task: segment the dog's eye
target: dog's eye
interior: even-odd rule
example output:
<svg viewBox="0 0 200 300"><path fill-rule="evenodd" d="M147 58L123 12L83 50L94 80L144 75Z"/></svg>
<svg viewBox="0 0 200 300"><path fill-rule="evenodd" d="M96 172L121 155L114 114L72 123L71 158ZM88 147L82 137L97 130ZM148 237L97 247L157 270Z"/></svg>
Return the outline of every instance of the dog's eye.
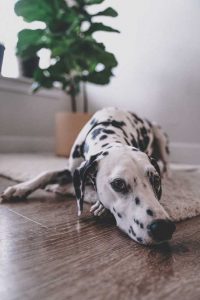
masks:
<svg viewBox="0 0 200 300"><path fill-rule="evenodd" d="M114 180L110 183L110 184L114 191L115 190L117 192L124 193L122 194L128 193L128 188L125 181L122 179L118 178Z"/></svg>

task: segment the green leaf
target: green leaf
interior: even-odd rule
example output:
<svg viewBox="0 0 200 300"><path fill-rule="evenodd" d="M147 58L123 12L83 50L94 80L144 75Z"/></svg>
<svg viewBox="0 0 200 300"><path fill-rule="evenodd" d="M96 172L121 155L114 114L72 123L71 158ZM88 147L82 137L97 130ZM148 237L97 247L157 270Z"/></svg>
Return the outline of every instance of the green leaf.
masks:
<svg viewBox="0 0 200 300"><path fill-rule="evenodd" d="M53 87L53 80L50 76L48 72L47 74L47 70L43 70L39 68L34 72L34 75L35 85L32 85L33 91L37 91L40 87L51 88Z"/></svg>
<svg viewBox="0 0 200 300"><path fill-rule="evenodd" d="M18 16L22 16L23 17L25 21L29 22L36 21L40 21L49 23L53 18L54 20L55 12L52 5L51 4L52 1L44 0L19 0L15 5L15 12Z"/></svg>
<svg viewBox="0 0 200 300"><path fill-rule="evenodd" d="M45 39L45 30L39 29L32 30L30 29L24 29L18 33L17 51L17 55L22 56L24 57L22 58L28 58L36 54L36 52L40 49L45 47L47 43L47 39Z"/></svg>
<svg viewBox="0 0 200 300"><path fill-rule="evenodd" d="M99 72L93 72L87 76L85 76L84 75L83 80L86 81L97 84L104 85L109 83L110 81L110 77L113 76L112 71L110 68L105 68L105 69Z"/></svg>
<svg viewBox="0 0 200 300"><path fill-rule="evenodd" d="M88 5L99 4L105 1L103 0L87 0L83 1L85 5Z"/></svg>
<svg viewBox="0 0 200 300"><path fill-rule="evenodd" d="M90 27L85 33L87 34L91 34L97 31L101 31L114 32L119 33L119 31L115 29L112 28L112 27L104 25L103 23L92 23Z"/></svg>
<svg viewBox="0 0 200 300"><path fill-rule="evenodd" d="M64 36L56 39L52 39L51 48L52 54L51 52L51 57L56 57L64 55L70 52L71 46L74 42L74 38L70 37L66 38L66 36Z"/></svg>
<svg viewBox="0 0 200 300"><path fill-rule="evenodd" d="M100 64L101 62L104 66L112 68L116 67L118 64L118 63L114 55L111 53L104 51L106 52L99 53L99 55L97 57Z"/></svg>
<svg viewBox="0 0 200 300"><path fill-rule="evenodd" d="M110 7L108 7L108 8L100 12L93 15L91 16L104 16L117 17L118 15L117 11Z"/></svg>
<svg viewBox="0 0 200 300"><path fill-rule="evenodd" d="M62 66L60 65L62 64L57 64L59 65L54 65L46 69L42 69L38 68L34 73L34 79L35 81L32 87L33 92L36 91L42 87L47 88L51 88L54 86L54 82L58 82L62 83L63 87L64 85L66 88L69 83L64 76L65 74L62 72L64 71Z"/></svg>
<svg viewBox="0 0 200 300"><path fill-rule="evenodd" d="M112 53L110 53L105 50L105 46L101 43L97 43L94 39L89 38L85 39L86 38L78 40L77 41L77 42L73 44L68 52L68 54L70 57L70 61L74 61L73 68L78 71L83 72L81 71L93 72L95 71L97 64L101 63L102 64L106 67L112 68L117 66L117 61L115 57Z"/></svg>

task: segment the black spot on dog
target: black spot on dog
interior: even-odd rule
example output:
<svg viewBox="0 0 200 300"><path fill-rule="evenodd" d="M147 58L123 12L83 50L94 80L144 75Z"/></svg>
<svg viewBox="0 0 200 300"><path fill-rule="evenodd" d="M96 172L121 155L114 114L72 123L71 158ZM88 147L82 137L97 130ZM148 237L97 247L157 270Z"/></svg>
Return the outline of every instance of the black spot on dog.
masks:
<svg viewBox="0 0 200 300"><path fill-rule="evenodd" d="M142 131L140 136L139 134L139 138L138 140L139 146L142 151L145 151L147 148L149 144L149 140L150 141L149 137L145 128L142 128L141 131Z"/></svg>
<svg viewBox="0 0 200 300"><path fill-rule="evenodd" d="M143 229L144 227L143 223L140 223L140 228Z"/></svg>
<svg viewBox="0 0 200 300"><path fill-rule="evenodd" d="M145 136L144 137L143 141L145 149L146 150L149 144L150 139L148 135L147 135Z"/></svg>
<svg viewBox="0 0 200 300"><path fill-rule="evenodd" d="M144 182L143 184L143 187L146 188L147 188L147 186Z"/></svg>
<svg viewBox="0 0 200 300"><path fill-rule="evenodd" d="M105 147L109 145L110 144L106 143L101 146L104 147Z"/></svg>
<svg viewBox="0 0 200 300"><path fill-rule="evenodd" d="M142 238L138 237L137 236L137 241L141 243L143 242Z"/></svg>
<svg viewBox="0 0 200 300"><path fill-rule="evenodd" d="M128 136L126 132L126 131L123 130L124 137L128 138Z"/></svg>
<svg viewBox="0 0 200 300"><path fill-rule="evenodd" d="M139 145L134 147L136 147L140 146L139 147L139 148L141 151L145 151L147 148L149 144L150 138L149 139L148 133L145 127L144 126L140 128L140 129L141 130L137 129L137 139L136 143ZM134 143L134 139L133 142ZM134 146L134 144L132 145Z"/></svg>
<svg viewBox="0 0 200 300"><path fill-rule="evenodd" d="M81 153L81 146L80 145L76 145L76 146L73 152L72 157L75 158L80 158L82 154Z"/></svg>
<svg viewBox="0 0 200 300"><path fill-rule="evenodd" d="M145 127L143 127L140 129L140 133L145 136L146 134L147 136L147 131Z"/></svg>
<svg viewBox="0 0 200 300"><path fill-rule="evenodd" d="M112 126L120 128L126 125L125 122L121 121L118 121L115 120L111 121Z"/></svg>
<svg viewBox="0 0 200 300"><path fill-rule="evenodd" d="M118 217L121 218L122 218L122 215L119 213L117 213Z"/></svg>
<svg viewBox="0 0 200 300"><path fill-rule="evenodd" d="M139 122L143 124L145 122L135 114L131 112L129 113L133 116L136 123L137 124Z"/></svg>
<svg viewBox="0 0 200 300"><path fill-rule="evenodd" d="M120 129L127 124L124 123L126 122L120 121L113 120L109 121L102 122L100 123L106 127L111 126L118 128L120 128Z"/></svg>
<svg viewBox="0 0 200 300"><path fill-rule="evenodd" d="M102 131L107 134L115 134L115 132L113 130L105 129Z"/></svg>
<svg viewBox="0 0 200 300"><path fill-rule="evenodd" d="M144 147L145 148L143 144L143 141L139 139L138 141L139 147L141 151L144 151Z"/></svg>
<svg viewBox="0 0 200 300"><path fill-rule="evenodd" d="M107 138L107 135L102 135L99 139L99 140L103 140Z"/></svg>
<svg viewBox="0 0 200 300"><path fill-rule="evenodd" d="M93 130L92 133L92 139L94 139L102 132L103 128L97 128Z"/></svg>
<svg viewBox="0 0 200 300"><path fill-rule="evenodd" d="M79 199L81 196L81 191L80 187L81 183L79 173L80 172L76 169L73 176L73 180L74 186L76 193L76 197Z"/></svg>
<svg viewBox="0 0 200 300"><path fill-rule="evenodd" d="M136 233L134 231L132 226L130 226L129 232L132 233L133 236L136 236Z"/></svg>
<svg viewBox="0 0 200 300"><path fill-rule="evenodd" d="M113 206L113 211L116 212L115 208Z"/></svg>
<svg viewBox="0 0 200 300"><path fill-rule="evenodd" d="M136 219L134 219L134 222L138 225L139 225L139 221Z"/></svg>
<svg viewBox="0 0 200 300"><path fill-rule="evenodd" d="M124 138L125 141L127 145L131 146L131 145L127 139L128 138Z"/></svg>
<svg viewBox="0 0 200 300"><path fill-rule="evenodd" d="M146 212L149 216L153 216L153 211L151 209L147 209Z"/></svg>
<svg viewBox="0 0 200 300"><path fill-rule="evenodd" d="M105 156L109 154L109 153L110 152L106 151L101 154L104 156Z"/></svg>
<svg viewBox="0 0 200 300"><path fill-rule="evenodd" d="M123 133L125 137L128 137L126 131L122 128L127 125L126 124L124 121L119 121L113 120L111 121L102 122L100 123L106 127L109 126L117 127L116 128L120 129Z"/></svg>
<svg viewBox="0 0 200 300"><path fill-rule="evenodd" d="M133 145L136 149L138 146L138 145L134 137L132 137L131 141L132 147Z"/></svg>
<svg viewBox="0 0 200 300"><path fill-rule="evenodd" d="M136 206L137 205L141 204L140 203L140 200L137 196L135 199Z"/></svg>

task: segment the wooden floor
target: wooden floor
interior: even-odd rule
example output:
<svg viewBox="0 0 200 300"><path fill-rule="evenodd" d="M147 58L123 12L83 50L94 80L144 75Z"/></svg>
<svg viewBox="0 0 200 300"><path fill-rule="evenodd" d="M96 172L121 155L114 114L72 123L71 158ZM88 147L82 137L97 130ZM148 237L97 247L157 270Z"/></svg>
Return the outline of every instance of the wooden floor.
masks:
<svg viewBox="0 0 200 300"><path fill-rule="evenodd" d="M76 213L76 204L74 200L54 195L43 191L38 191L26 201L1 204L0 209L0 300L10 300L39 299L57 300L118 299L150 299L155 300L162 299L200 299L200 216L184 222L177 225L177 230L172 241L164 246L150 248L138 245L118 230L115 225L112 218L99 219L91 216L88 211L89 207L85 205L86 211L83 217L79 220ZM0 177L0 192L13 182Z"/></svg>

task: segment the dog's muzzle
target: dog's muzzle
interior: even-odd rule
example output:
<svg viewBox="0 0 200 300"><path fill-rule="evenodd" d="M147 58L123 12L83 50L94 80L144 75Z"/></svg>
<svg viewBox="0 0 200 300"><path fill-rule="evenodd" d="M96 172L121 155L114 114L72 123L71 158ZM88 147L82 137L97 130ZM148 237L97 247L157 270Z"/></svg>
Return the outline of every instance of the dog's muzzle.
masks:
<svg viewBox="0 0 200 300"><path fill-rule="evenodd" d="M175 232L176 228L175 224L172 221L168 220L163 220L159 219L161 220L156 220L151 223L148 227L148 234L157 242L163 242L171 239L174 232Z"/></svg>

